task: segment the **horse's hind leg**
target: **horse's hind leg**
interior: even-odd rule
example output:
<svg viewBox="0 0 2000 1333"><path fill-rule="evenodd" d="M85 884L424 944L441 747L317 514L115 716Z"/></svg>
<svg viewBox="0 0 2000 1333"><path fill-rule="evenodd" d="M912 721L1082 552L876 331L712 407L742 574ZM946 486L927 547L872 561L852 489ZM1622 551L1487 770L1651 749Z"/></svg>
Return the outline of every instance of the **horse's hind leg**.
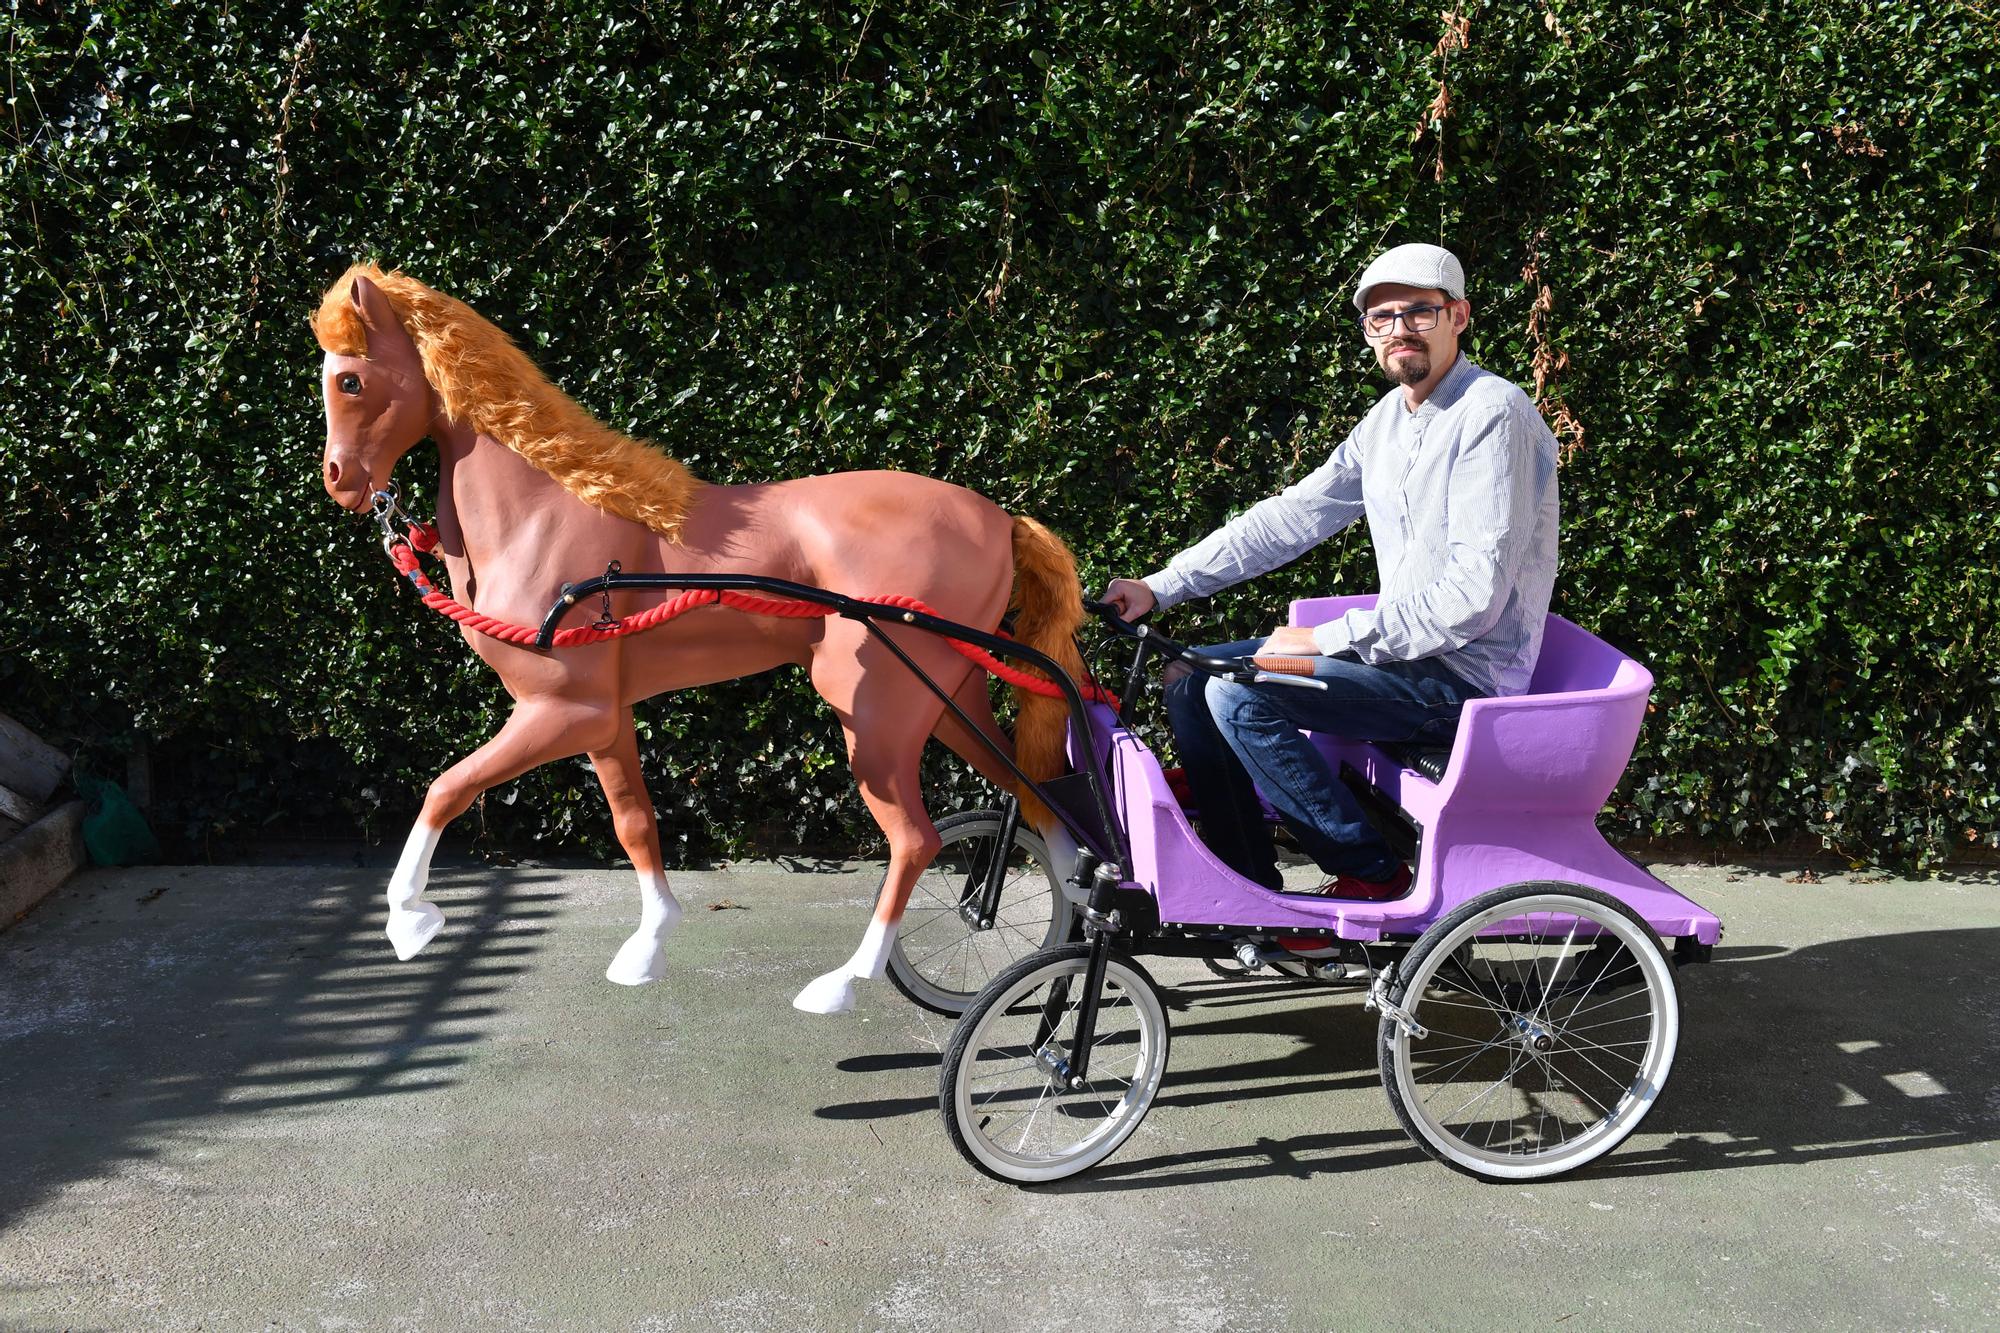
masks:
<svg viewBox="0 0 2000 1333"><path fill-rule="evenodd" d="M1010 758L1013 754L1012 742L995 718L988 693L988 677L984 671L973 670L953 694L953 700L975 726L970 729L948 708L938 718L933 735L1002 791L1015 792L1020 782L994 752L995 747Z"/></svg>
<svg viewBox="0 0 2000 1333"><path fill-rule="evenodd" d="M386 931L399 959L408 960L424 948L443 925L443 914L423 897L431 859L446 824L465 812L480 793L546 762L611 744L618 714L601 705L532 698L518 705L497 734L434 780L387 888L389 915Z"/></svg>
<svg viewBox="0 0 2000 1333"><path fill-rule="evenodd" d="M847 733L851 763L865 805L889 840L889 862L874 914L860 944L846 965L811 981L794 999L794 1007L806 1012L830 1014L853 1008L855 980L884 978L900 920L914 884L939 851L940 839L921 802L919 760L928 727L913 737L884 738L878 734Z"/></svg>
<svg viewBox="0 0 2000 1333"><path fill-rule="evenodd" d="M839 1013L852 1007L854 980L883 978L899 924L914 883L935 856L941 843L921 801L920 756L944 705L908 678L908 674L879 644L865 642L816 656L811 668L814 686L837 712L846 737L851 767L865 805L889 841L889 863L874 915L857 950L845 965L810 982L793 1001L796 1008L811 1013ZM932 656L928 670L956 694L966 664L930 645L917 645L914 651Z"/></svg>
<svg viewBox="0 0 2000 1333"><path fill-rule="evenodd" d="M625 712L615 745L589 754L611 810L618 840L632 862L638 878L642 910L640 926L621 946L605 973L608 980L623 985L640 985L660 980L665 973L664 941L682 918L681 906L667 885L655 813L643 781L630 709Z"/></svg>

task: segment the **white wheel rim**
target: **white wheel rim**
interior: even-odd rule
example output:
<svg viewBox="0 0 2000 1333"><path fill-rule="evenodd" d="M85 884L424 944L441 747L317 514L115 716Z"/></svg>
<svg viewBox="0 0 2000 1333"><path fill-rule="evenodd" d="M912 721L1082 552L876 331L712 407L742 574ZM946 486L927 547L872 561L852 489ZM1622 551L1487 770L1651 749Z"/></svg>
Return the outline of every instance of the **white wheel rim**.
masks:
<svg viewBox="0 0 2000 1333"><path fill-rule="evenodd" d="M1116 960L1107 960L1105 988L1087 1084L1077 1093L1056 1089L1035 1065L1025 1040L1008 1042L1009 1055L982 1062L980 1055L994 1046L999 1026L1032 1026L1034 1021L1015 1011L1022 1001L1065 975L1073 984L1052 1041L1060 1049L1073 1031L1087 959L1069 958L1023 977L982 1010L953 1081L952 1101L965 1145L983 1164L1008 1179L1024 1183L1061 1179L1100 1163L1128 1139L1150 1107L1164 1073L1165 1014L1154 988ZM1095 1116L1095 1125L1066 1141L1062 1125L1081 1125Z"/></svg>
<svg viewBox="0 0 2000 1333"><path fill-rule="evenodd" d="M1055 943L1066 906L1050 867L1050 856L1041 838L1024 828L1017 832L1015 844L1024 854L1027 863L1007 871L991 930L975 930L957 914L963 866L955 862L948 876L941 865L956 846L998 834L997 821L947 845L914 886L890 957L900 979L932 1006L960 1013L995 976L1022 958Z"/></svg>
<svg viewBox="0 0 2000 1333"><path fill-rule="evenodd" d="M1441 1155L1476 1174L1505 1180L1544 1177L1580 1167L1618 1145L1643 1119L1666 1080L1678 1042L1678 1012L1669 964L1646 930L1628 917L1587 899L1559 892L1518 896L1462 923L1428 955L1404 992L1403 1007L1432 1031L1419 1039L1398 1025L1392 1041L1393 1069L1401 1102L1418 1131ZM1482 949L1482 966L1509 948L1477 938L1496 924L1530 917L1565 925L1551 944L1517 946L1518 969L1511 977L1498 965L1485 975L1515 980L1547 967L1556 984L1534 1005L1497 1004L1477 995L1443 999L1428 989L1466 944ZM1604 991L1575 979L1595 936L1586 933L1578 950L1577 931L1590 927L1617 940L1619 953L1604 974L1613 978L1632 968L1634 986ZM1576 1119L1595 1118L1572 1133L1560 1104L1576 1108Z"/></svg>

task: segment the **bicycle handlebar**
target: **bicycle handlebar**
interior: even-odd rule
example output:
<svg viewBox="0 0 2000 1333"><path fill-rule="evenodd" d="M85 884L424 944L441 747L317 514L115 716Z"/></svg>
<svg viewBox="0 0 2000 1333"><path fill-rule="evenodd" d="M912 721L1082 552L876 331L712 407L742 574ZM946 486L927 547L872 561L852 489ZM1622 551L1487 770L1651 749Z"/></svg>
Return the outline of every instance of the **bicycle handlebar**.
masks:
<svg viewBox="0 0 2000 1333"><path fill-rule="evenodd" d="M1204 673L1237 683L1274 684L1321 690L1328 689L1327 682L1308 676L1263 670L1252 658L1216 657L1201 653L1154 630L1145 623L1150 611L1135 621L1125 620L1109 603L1086 598L1082 602L1086 611L1104 620L1113 631L1123 637L1144 641L1155 651Z"/></svg>

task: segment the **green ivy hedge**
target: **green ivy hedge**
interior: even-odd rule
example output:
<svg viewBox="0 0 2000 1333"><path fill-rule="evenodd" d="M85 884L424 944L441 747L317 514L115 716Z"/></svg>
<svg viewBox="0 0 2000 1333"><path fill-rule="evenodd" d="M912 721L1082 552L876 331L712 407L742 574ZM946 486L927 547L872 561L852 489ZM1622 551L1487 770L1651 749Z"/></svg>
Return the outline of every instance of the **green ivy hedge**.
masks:
<svg viewBox="0 0 2000 1333"><path fill-rule="evenodd" d="M316 350L303 322L320 290L356 257L402 267L499 319L581 402L723 482L886 465L952 478L1064 532L1092 581L1144 569L1320 460L1382 388L1349 319L1348 284L1381 245L1420 238L1454 245L1472 277L1474 358L1539 391L1566 447L1561 611L1647 659L1659 678L1653 713L1608 823L1623 834L1830 847L1856 860L1928 864L1995 837L1997 431L2000 54L1992 14L1967 3L1467 4L1443 17L1415 6L1048 0L1035 4L272 3L249 6L24 0L7 13L0 305L0 704L107 766L143 740L154 756L165 832L198 849L274 826L393 832L435 770L495 729L505 698L450 631L391 578L369 531L320 492ZM643 712L652 788L677 854L855 841L866 830L828 715L791 673L661 700ZM1174 617L1184 635L1228 639L1269 624L1288 596L1373 584L1366 533L1351 533L1289 569ZM478 816L494 838L610 844L594 785L580 762L554 766L494 795Z"/></svg>

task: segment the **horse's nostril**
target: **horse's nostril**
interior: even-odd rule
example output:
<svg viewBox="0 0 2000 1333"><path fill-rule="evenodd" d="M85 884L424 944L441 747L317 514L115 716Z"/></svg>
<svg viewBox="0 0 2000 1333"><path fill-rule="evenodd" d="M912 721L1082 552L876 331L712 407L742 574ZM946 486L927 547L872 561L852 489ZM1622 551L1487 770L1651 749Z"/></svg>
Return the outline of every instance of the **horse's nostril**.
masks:
<svg viewBox="0 0 2000 1333"><path fill-rule="evenodd" d="M325 471L326 481L329 486L339 484L341 470L337 462L332 460L327 460L325 464Z"/></svg>

